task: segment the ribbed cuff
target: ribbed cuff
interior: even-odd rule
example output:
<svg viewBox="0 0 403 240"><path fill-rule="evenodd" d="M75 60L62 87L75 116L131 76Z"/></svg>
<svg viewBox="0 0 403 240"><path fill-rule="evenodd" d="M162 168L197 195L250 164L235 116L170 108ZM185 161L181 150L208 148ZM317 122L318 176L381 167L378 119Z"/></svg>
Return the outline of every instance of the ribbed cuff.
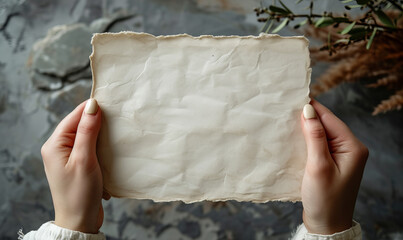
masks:
<svg viewBox="0 0 403 240"><path fill-rule="evenodd" d="M304 224L301 224L298 228L293 238L295 240L303 239L306 240L360 240L362 239L362 235L361 228L359 223L355 221L353 221L352 227L344 231L332 234L333 235L324 235L308 233L306 228Z"/></svg>
<svg viewBox="0 0 403 240"><path fill-rule="evenodd" d="M29 233L25 235L24 239L47 239L52 240L50 239L65 240L105 240L105 236L104 234L100 232L97 234L89 234L60 227L56 225L55 225L53 221L52 221L45 223L36 231L29 232Z"/></svg>

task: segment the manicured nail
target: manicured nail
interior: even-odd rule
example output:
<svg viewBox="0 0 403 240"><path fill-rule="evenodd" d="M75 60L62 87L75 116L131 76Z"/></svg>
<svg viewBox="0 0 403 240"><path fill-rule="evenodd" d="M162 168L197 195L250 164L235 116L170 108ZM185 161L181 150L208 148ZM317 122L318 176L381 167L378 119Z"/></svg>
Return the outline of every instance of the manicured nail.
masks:
<svg viewBox="0 0 403 240"><path fill-rule="evenodd" d="M94 99L92 98L88 100L86 104L85 111L86 114L93 115L97 113L98 107L97 101Z"/></svg>
<svg viewBox="0 0 403 240"><path fill-rule="evenodd" d="M305 119L309 119L316 118L317 116L315 110L311 104L306 104L303 109L303 114Z"/></svg>

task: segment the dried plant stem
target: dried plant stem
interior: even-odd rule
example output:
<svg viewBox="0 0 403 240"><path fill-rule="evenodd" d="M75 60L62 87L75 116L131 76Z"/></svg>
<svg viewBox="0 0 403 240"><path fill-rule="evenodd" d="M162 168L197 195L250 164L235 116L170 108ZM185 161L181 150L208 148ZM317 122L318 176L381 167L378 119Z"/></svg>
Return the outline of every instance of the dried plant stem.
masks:
<svg viewBox="0 0 403 240"><path fill-rule="evenodd" d="M372 114L372 115L376 115L380 113L383 113L394 110L398 110L402 109L403 103L403 89L397 91L394 95L390 96L387 100L383 100L374 110Z"/></svg>

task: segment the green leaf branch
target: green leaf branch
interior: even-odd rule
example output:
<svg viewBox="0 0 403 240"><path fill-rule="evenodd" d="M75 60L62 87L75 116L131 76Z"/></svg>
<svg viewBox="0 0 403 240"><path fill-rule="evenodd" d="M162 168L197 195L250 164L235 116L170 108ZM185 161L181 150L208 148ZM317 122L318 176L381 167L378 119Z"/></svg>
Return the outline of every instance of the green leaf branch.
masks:
<svg viewBox="0 0 403 240"><path fill-rule="evenodd" d="M403 28L398 27L396 23L403 15L402 1L398 0L343 0L339 2L344 5L347 11L358 7L363 13L363 17L359 19L352 19L346 12L341 16L337 16L331 12L324 12L321 14L313 13L314 2L311 0L307 9L310 13L302 14L296 14L280 0L278 5L271 5L268 7L255 9L256 14L259 22L265 22L265 25L262 27L261 32L272 33L276 33L297 19L305 19L299 22L293 27L296 29L306 24L310 24L317 28L322 28L332 26L336 29L343 27L338 33L343 37L331 44L330 33L329 34L329 43L325 49L329 50L330 54L337 47L341 45L348 45L353 42L362 41L367 41L366 48L369 49L374 39L378 32L390 32L403 31ZM392 20L384 11L389 10L399 11L398 17ZM275 22L280 23L272 30L271 30ZM297 5L305 0L297 0Z"/></svg>

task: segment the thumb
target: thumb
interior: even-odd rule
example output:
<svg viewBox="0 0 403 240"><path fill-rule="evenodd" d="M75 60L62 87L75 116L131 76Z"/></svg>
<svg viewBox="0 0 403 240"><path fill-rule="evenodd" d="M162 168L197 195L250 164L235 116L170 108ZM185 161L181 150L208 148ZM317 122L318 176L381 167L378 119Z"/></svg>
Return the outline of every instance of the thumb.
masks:
<svg viewBox="0 0 403 240"><path fill-rule="evenodd" d="M89 157L96 155L96 146L98 134L101 126L101 112L95 99L89 99L86 104L85 108L82 114L79 124L78 124L76 136L72 153L73 155L80 156L78 159L83 159L87 160L92 159Z"/></svg>
<svg viewBox="0 0 403 240"><path fill-rule="evenodd" d="M305 139L307 146L308 156L308 160L307 164L321 165L324 159L331 159L327 141L326 132L322 124L317 115L315 110L311 104L306 104L303 109L302 126L303 131Z"/></svg>

